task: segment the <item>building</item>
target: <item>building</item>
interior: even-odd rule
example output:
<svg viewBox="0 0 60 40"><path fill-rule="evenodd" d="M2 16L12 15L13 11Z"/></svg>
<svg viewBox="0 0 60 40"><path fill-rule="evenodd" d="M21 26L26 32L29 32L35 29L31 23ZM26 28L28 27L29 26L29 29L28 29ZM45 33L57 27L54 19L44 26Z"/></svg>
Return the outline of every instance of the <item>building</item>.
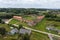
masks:
<svg viewBox="0 0 60 40"><path fill-rule="evenodd" d="M43 16L38 16L37 19L43 19L45 17Z"/></svg>
<svg viewBox="0 0 60 40"><path fill-rule="evenodd" d="M22 28L19 30L19 34L26 34L26 32L29 36L31 34L31 30L25 29L26 28Z"/></svg>
<svg viewBox="0 0 60 40"><path fill-rule="evenodd" d="M24 19L20 16L13 16L13 18L21 21Z"/></svg>
<svg viewBox="0 0 60 40"><path fill-rule="evenodd" d="M9 33L12 35L15 35L13 34L18 33L18 29L17 28L13 28Z"/></svg>

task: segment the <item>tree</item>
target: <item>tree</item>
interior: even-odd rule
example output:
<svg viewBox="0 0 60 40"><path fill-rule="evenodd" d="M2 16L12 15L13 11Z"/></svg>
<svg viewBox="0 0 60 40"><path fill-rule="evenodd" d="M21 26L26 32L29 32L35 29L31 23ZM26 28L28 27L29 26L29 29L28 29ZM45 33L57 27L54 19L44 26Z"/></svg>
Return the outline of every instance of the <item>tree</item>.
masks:
<svg viewBox="0 0 60 40"><path fill-rule="evenodd" d="M21 36L22 38L22 40L30 40L30 37L27 33Z"/></svg>
<svg viewBox="0 0 60 40"><path fill-rule="evenodd" d="M0 17L0 22L1 24L2 20Z"/></svg>
<svg viewBox="0 0 60 40"><path fill-rule="evenodd" d="M21 25L20 24L18 29L22 28L24 26Z"/></svg>
<svg viewBox="0 0 60 40"><path fill-rule="evenodd" d="M5 28L1 27L0 29L0 33L1 35L5 35L7 31L6 30Z"/></svg>

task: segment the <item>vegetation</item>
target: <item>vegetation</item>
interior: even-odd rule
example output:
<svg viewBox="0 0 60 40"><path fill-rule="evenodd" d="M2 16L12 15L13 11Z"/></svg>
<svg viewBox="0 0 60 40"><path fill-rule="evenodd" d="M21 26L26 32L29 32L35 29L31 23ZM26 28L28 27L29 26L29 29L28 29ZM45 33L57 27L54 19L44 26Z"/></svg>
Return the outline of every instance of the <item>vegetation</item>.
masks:
<svg viewBox="0 0 60 40"><path fill-rule="evenodd" d="M0 28L0 33L1 35L5 35L6 33L7 32L5 28Z"/></svg>
<svg viewBox="0 0 60 40"><path fill-rule="evenodd" d="M23 26L28 27L42 31L48 32L56 34L57 33L53 31L49 31L46 29L47 25L52 25L59 30L60 30L60 10L55 10L49 9L51 10L47 9L38 9L30 8L32 9L19 8L1 8L0 11L0 34L3 35L4 35L11 30L10 27L15 27L15 26L11 24L15 24L19 25L18 29L19 29ZM0 35L0 40L18 40L16 39L20 40L49 40L48 36L47 35L35 32L32 32L31 36L26 35L28 34L22 36L18 34L15 35L6 35L5 37L1 37ZM36 18L36 16L40 16L41 15L45 15L45 18L41 21L35 25L30 27L31 26L26 25L28 24L24 22L22 22L13 18L12 17L15 16L21 16L25 19L30 20L35 20ZM9 22L9 24L8 25L3 22L2 19L10 19L11 18L13 19ZM19 35L20 39L18 39L18 35ZM36 19L36 21L37 21L37 20ZM6 31L7 31L7 32L6 33Z"/></svg>
<svg viewBox="0 0 60 40"><path fill-rule="evenodd" d="M31 36L31 40L49 40L48 35L43 34L35 32L32 32Z"/></svg>

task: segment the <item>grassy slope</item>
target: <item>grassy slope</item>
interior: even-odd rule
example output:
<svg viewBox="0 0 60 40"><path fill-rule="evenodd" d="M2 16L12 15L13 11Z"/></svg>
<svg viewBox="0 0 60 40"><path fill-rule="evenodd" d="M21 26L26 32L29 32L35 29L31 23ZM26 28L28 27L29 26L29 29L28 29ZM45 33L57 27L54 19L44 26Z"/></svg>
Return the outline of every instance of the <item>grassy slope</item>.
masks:
<svg viewBox="0 0 60 40"><path fill-rule="evenodd" d="M7 31L10 31L10 26L9 26L6 24L0 24L0 27L2 27L6 28Z"/></svg>
<svg viewBox="0 0 60 40"><path fill-rule="evenodd" d="M32 28L43 31L47 30L46 29L45 26L46 28L46 19L44 19L38 23L34 26Z"/></svg>

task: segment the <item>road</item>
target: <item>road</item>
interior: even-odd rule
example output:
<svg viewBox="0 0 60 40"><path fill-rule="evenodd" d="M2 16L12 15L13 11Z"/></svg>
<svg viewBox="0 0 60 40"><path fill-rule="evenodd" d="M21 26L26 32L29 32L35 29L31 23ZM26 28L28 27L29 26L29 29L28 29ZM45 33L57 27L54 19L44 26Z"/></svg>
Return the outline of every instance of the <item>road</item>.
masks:
<svg viewBox="0 0 60 40"><path fill-rule="evenodd" d="M48 37L51 39L49 40L53 40L53 36L49 34L48 33Z"/></svg>
<svg viewBox="0 0 60 40"><path fill-rule="evenodd" d="M60 37L59 35L54 34L46 32L44 32L39 30L31 29L33 28L24 27L24 28L37 32L49 35L49 34L53 36Z"/></svg>

